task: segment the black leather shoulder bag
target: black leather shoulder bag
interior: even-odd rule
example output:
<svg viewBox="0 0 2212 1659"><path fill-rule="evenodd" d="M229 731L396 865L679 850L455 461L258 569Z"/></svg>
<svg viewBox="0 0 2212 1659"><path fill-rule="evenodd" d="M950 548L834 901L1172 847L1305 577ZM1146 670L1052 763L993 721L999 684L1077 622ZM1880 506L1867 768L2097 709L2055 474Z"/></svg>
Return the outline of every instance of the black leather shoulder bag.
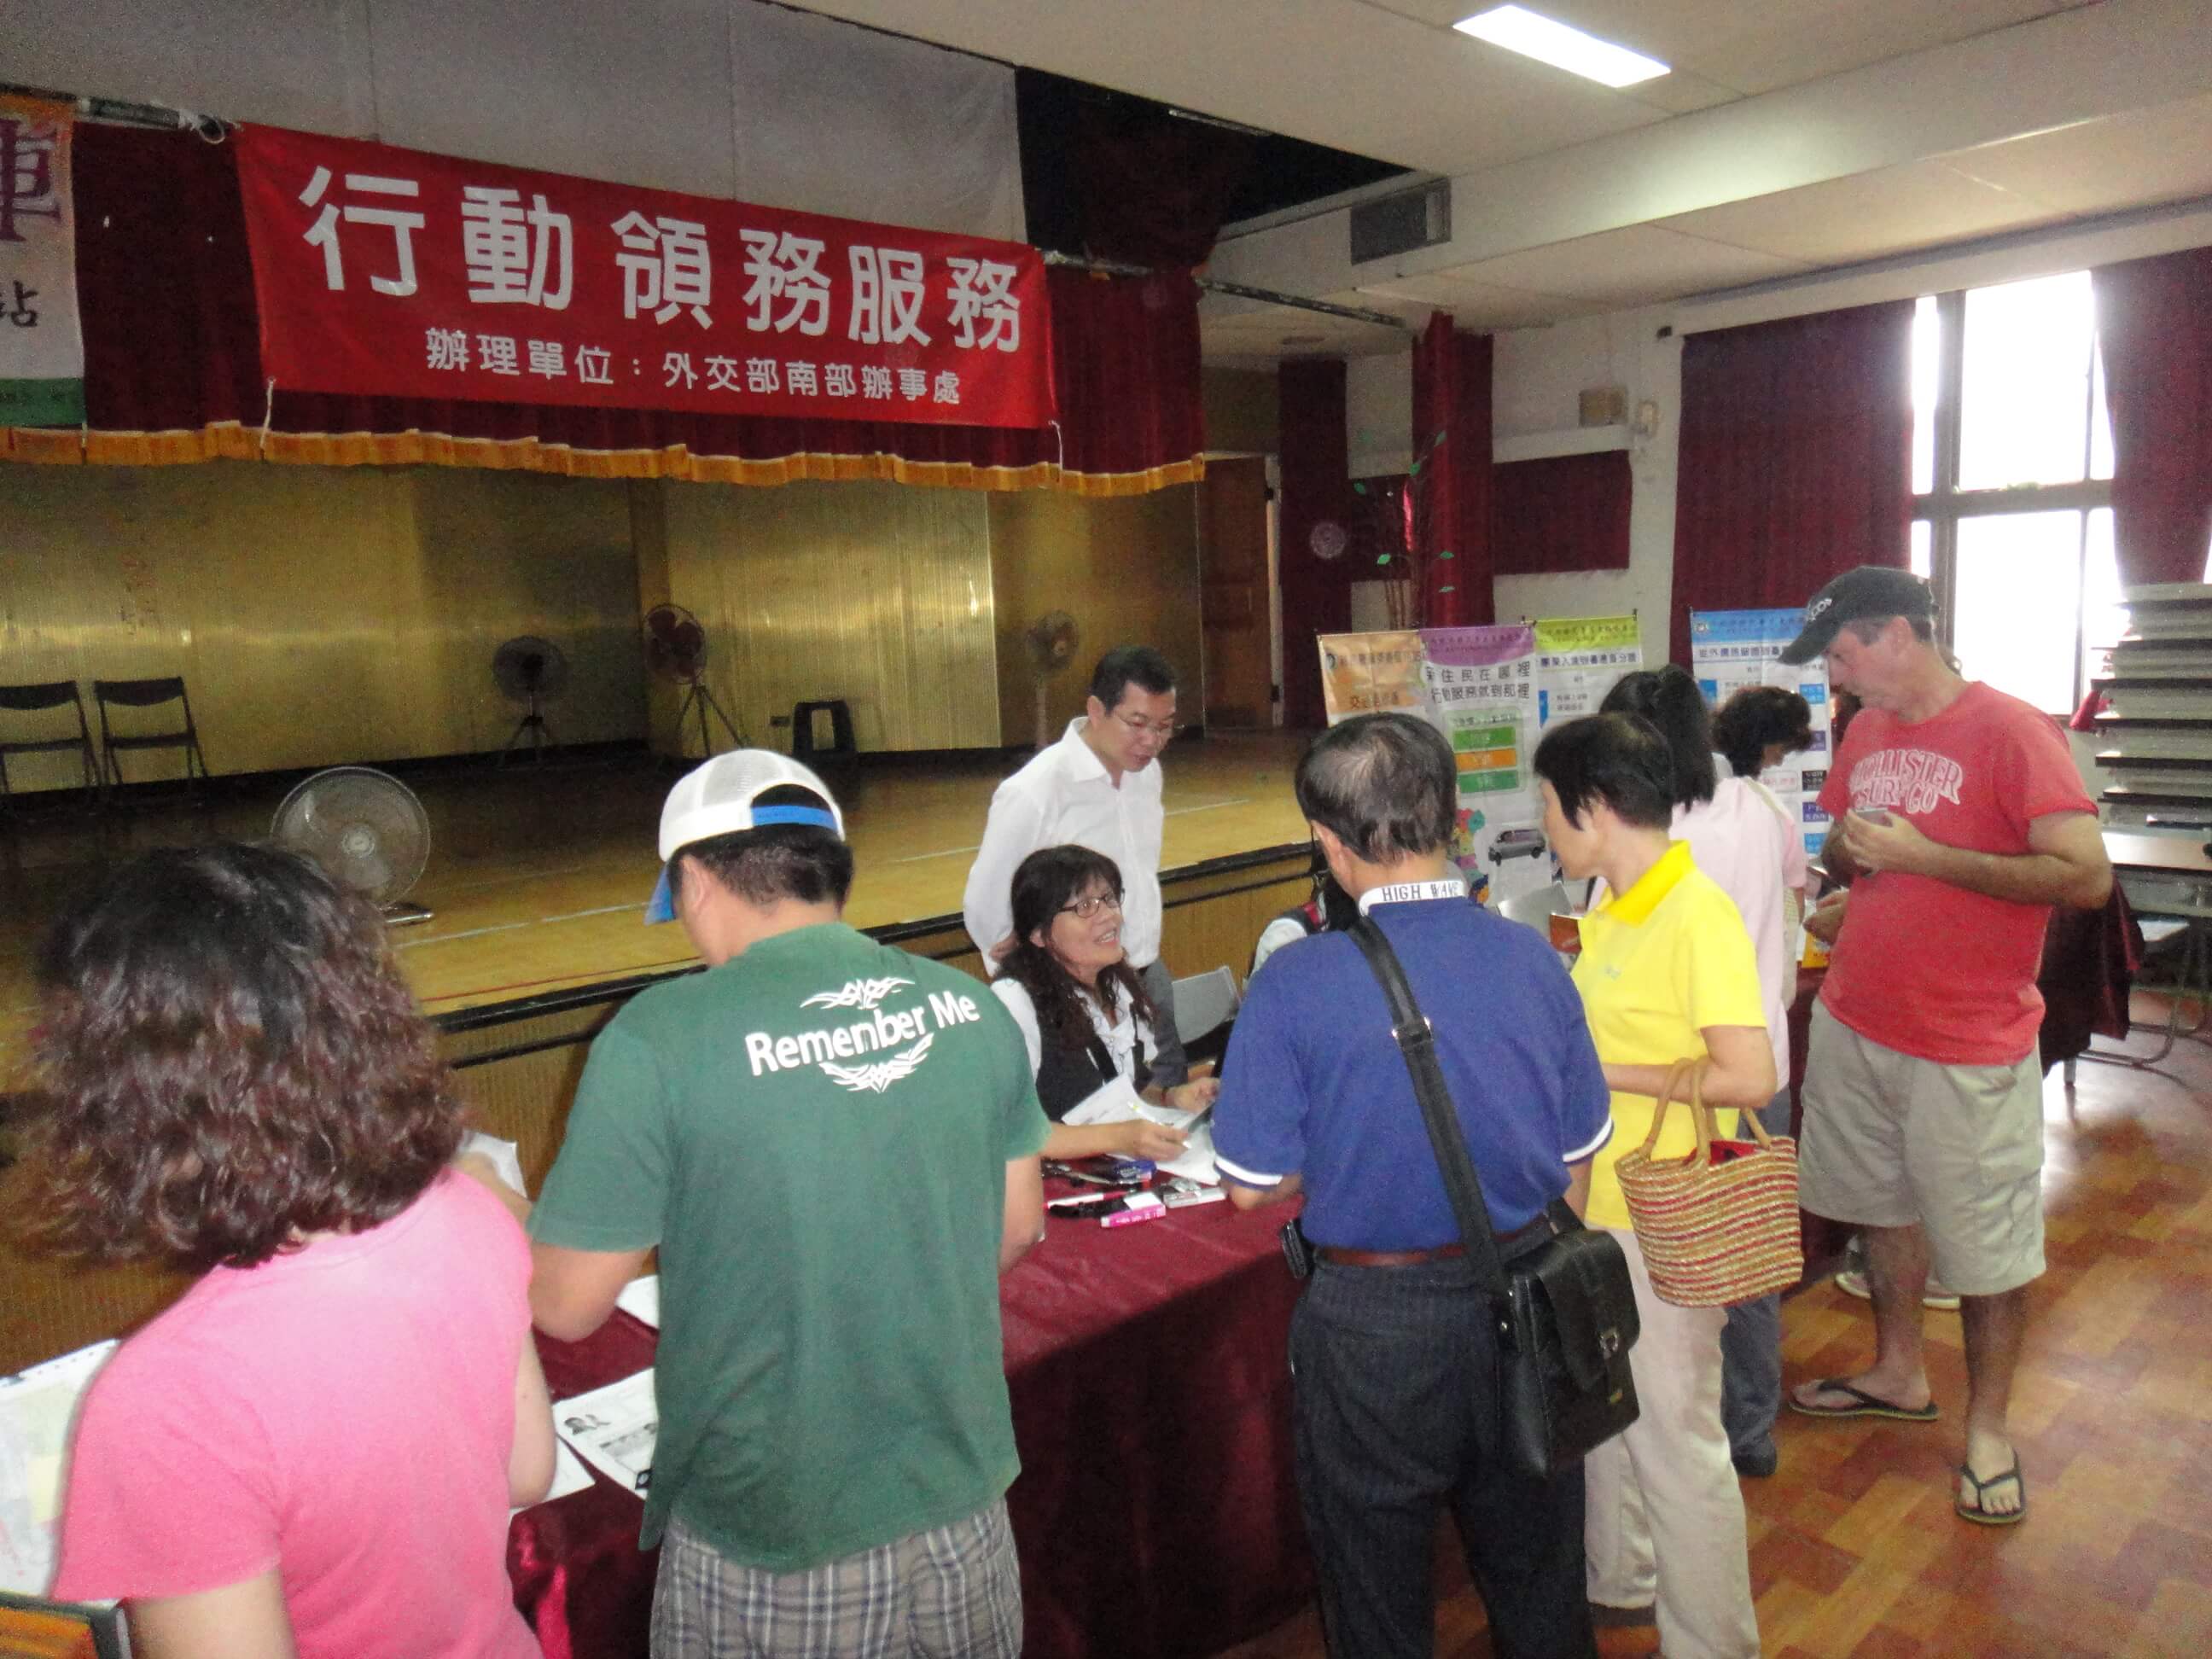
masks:
<svg viewBox="0 0 2212 1659"><path fill-rule="evenodd" d="M1540 1478L1563 1469L1638 1419L1638 1406L1628 1358L1640 1326L1626 1259L1618 1243L1603 1231L1587 1229L1561 1200L1548 1206L1553 1235L1506 1262L1501 1257L1477 1177L1435 1050L1432 1029L1421 1013L1393 949L1375 923L1364 915L1347 931L1364 953L1389 1002L1395 1038L1404 1057L1477 1284L1491 1298L1498 1336L1501 1449L1511 1466Z"/></svg>

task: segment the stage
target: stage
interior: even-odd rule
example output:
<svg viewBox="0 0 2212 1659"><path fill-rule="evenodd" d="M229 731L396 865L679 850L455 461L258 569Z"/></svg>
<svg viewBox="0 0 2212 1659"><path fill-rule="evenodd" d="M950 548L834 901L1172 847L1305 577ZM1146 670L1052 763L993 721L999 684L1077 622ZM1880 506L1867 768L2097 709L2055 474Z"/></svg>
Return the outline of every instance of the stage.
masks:
<svg viewBox="0 0 2212 1659"><path fill-rule="evenodd" d="M432 842L428 867L410 897L432 908L432 920L393 930L401 960L426 1012L438 1017L683 968L695 960L678 927L643 927L640 917L658 872L655 843L660 804L678 769L643 752L599 752L581 757L516 760L498 769L488 759L399 769L429 813ZM190 801L166 793L128 793L101 811L76 798L16 796L13 822L0 821L6 919L0 935L0 1071L16 1087L33 1007L31 965L40 936L64 897L107 861L142 848L226 837L261 838L295 775L212 780ZM848 918L860 927L884 930L957 915L993 788L1021 761L1020 755L868 757L845 808L859 868ZM1166 752L1164 868L1172 872L1307 839L1289 787L1302 738L1249 732L1181 739ZM1218 963L1170 960L1177 973L1197 973Z"/></svg>

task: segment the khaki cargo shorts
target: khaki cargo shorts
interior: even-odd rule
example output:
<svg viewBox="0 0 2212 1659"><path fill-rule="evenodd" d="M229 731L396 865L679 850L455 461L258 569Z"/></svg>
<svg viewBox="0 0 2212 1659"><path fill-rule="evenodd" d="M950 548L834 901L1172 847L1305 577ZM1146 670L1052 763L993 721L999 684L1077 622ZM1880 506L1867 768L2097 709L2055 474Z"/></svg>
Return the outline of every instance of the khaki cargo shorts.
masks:
<svg viewBox="0 0 2212 1659"><path fill-rule="evenodd" d="M1933 1274L1947 1288L1964 1295L1994 1295L2025 1285L2045 1268L2040 1173L2044 1159L2041 1074L2033 1051L2013 1066L1950 1066L1905 1054L1858 1035L1817 1003L1811 1017L1800 1152L1800 1199L1805 1210L1838 1220L1883 1228L1921 1224L1929 1242Z"/></svg>

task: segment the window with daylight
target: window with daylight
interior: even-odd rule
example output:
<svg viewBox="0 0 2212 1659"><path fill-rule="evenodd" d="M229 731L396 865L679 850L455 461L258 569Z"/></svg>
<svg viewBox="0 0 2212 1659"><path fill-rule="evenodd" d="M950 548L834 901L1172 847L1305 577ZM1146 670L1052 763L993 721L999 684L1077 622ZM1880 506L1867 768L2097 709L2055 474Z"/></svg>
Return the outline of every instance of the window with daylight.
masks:
<svg viewBox="0 0 2212 1659"><path fill-rule="evenodd" d="M2086 271L1922 298L1911 343L1914 411L1912 568L1934 581L1952 646L1966 673L2062 716L2071 713L2124 623L2115 561L2111 491L2112 444L2096 340L2089 273Z"/></svg>

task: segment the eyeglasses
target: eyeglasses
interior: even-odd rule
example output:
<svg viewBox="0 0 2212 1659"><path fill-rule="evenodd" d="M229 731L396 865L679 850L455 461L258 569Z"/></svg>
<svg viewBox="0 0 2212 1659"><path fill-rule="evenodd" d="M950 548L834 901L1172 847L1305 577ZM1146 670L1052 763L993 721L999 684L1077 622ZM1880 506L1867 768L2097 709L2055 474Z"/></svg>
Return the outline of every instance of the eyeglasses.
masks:
<svg viewBox="0 0 2212 1659"><path fill-rule="evenodd" d="M1109 909L1119 915L1122 902L1119 896L1109 894L1090 895L1062 907L1058 914L1074 915L1079 920L1086 921L1094 918L1103 910Z"/></svg>
<svg viewBox="0 0 2212 1659"><path fill-rule="evenodd" d="M1132 717L1115 711L1110 716L1136 736L1158 736L1164 739L1172 738L1175 731L1173 720L1156 723L1146 720L1140 716Z"/></svg>

